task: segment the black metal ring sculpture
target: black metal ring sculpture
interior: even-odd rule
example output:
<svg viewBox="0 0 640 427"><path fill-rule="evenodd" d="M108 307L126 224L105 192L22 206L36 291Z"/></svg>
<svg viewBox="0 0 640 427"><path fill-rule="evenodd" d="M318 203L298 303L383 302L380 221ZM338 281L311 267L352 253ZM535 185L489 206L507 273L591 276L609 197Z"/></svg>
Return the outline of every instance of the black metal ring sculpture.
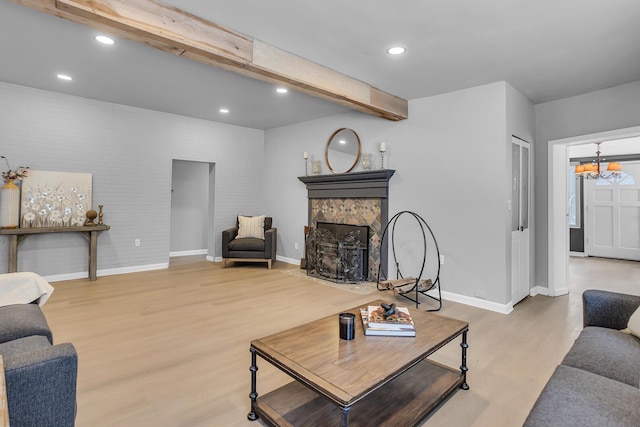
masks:
<svg viewBox="0 0 640 427"><path fill-rule="evenodd" d="M396 266L396 272L398 280L404 278L400 269L400 264L397 259L395 247L395 229L398 218L404 214L408 214L414 217L419 224L423 237L423 259L421 268L419 273L415 278L415 282L412 288L405 292L397 293L401 296L415 302L417 309L420 303L418 299L419 293L438 302L438 308L426 311L439 311L442 306L442 301L440 285L440 254L438 245L434 234L430 227L420 215L410 211L401 211L393 216L384 228L381 238L381 247L383 247L386 235L389 228L391 225L391 246L394 262ZM427 229L433 240L435 248L437 269L436 276L432 281L428 288L420 290L419 285L423 275L427 259L427 235L425 228ZM377 285L378 290L387 290L380 286L382 267L381 261L378 266ZM426 293L437 288L438 298ZM408 296L415 292L415 297Z"/></svg>

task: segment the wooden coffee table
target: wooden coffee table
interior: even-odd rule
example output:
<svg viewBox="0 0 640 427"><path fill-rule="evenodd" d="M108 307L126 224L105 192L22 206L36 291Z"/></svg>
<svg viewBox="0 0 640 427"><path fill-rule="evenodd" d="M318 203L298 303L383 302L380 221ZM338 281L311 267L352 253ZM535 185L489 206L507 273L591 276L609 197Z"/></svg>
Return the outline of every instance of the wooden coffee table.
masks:
<svg viewBox="0 0 640 427"><path fill-rule="evenodd" d="M397 337L365 336L358 307L346 311L357 315L355 340L340 340L337 314L256 340L251 341L251 410L247 416L251 420L262 419L272 426L370 426L416 426L447 397L459 388L468 390L466 358L468 323L409 308L415 323L416 337ZM262 396L257 394L257 355L296 380ZM454 369L427 359L427 357L461 334L461 369ZM383 301L377 300L364 305L378 305Z"/></svg>

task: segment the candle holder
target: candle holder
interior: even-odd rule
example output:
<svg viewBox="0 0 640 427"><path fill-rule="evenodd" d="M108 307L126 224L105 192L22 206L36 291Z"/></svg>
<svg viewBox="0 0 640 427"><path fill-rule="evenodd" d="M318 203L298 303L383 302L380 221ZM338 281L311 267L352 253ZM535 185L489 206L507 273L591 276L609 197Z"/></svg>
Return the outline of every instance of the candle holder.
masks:
<svg viewBox="0 0 640 427"><path fill-rule="evenodd" d="M305 171L304 176L308 176L308 159L306 158L304 159L305 163Z"/></svg>
<svg viewBox="0 0 640 427"><path fill-rule="evenodd" d="M381 164L380 169L385 169L384 164L384 157L385 151L380 151Z"/></svg>

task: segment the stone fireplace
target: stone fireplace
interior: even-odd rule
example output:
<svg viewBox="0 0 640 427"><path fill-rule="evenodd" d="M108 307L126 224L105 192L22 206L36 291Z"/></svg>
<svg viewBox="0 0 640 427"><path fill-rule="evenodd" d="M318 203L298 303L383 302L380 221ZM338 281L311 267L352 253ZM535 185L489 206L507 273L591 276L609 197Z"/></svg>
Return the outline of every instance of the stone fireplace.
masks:
<svg viewBox="0 0 640 427"><path fill-rule="evenodd" d="M386 248L381 248L381 237L384 227L388 221L388 182L395 171L387 169L377 170L343 174L319 175L299 177L299 180L306 184L308 192L308 225L314 229L318 229L318 223L324 223L345 224L359 226L365 226L369 228L366 256L367 271L363 280L370 281L375 281L377 277L378 267L381 261L386 266L387 258Z"/></svg>

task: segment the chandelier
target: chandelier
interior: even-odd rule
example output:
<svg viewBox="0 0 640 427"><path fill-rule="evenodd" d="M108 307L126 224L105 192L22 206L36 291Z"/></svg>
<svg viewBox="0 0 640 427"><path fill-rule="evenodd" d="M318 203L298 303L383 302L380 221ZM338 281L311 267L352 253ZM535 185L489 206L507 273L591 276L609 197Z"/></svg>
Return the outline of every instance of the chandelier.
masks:
<svg viewBox="0 0 640 427"><path fill-rule="evenodd" d="M601 163L600 153L601 155L600 146L601 142L597 142L597 152L596 150L597 159L590 163L577 165L575 169L575 173L577 177L587 179L596 179L601 178L609 180L613 179L616 180L621 177L622 169L622 165L617 162L610 162L605 170Z"/></svg>

